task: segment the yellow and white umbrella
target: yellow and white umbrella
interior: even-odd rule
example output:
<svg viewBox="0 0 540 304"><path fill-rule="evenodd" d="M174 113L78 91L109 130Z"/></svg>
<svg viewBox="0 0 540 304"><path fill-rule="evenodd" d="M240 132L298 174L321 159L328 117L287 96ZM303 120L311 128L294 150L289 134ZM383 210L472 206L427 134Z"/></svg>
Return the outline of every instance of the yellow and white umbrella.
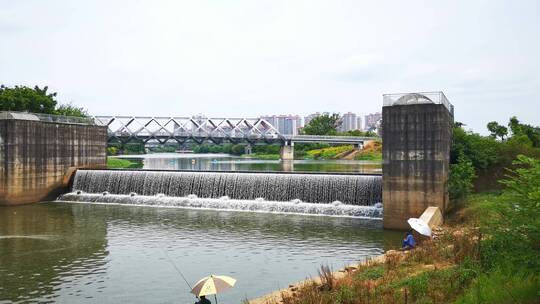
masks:
<svg viewBox="0 0 540 304"><path fill-rule="evenodd" d="M191 291L191 293L195 294L197 297L215 294L226 290L233 287L236 283L236 279L226 276L211 275L198 281L194 286ZM217 297L216 300L217 303Z"/></svg>

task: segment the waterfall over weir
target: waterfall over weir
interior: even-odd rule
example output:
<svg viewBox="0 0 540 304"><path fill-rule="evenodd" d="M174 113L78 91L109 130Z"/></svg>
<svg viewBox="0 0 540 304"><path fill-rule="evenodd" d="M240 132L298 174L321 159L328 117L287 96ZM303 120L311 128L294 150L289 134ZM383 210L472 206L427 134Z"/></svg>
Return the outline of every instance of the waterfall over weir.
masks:
<svg viewBox="0 0 540 304"><path fill-rule="evenodd" d="M213 172L179 172L145 171L87 170L80 170L76 173L73 185L73 191L58 198L64 201L97 202L106 203L149 205L192 208L205 208L250 211L295 213L363 217L381 217L382 211L380 204L382 200L382 180L381 176L324 174L263 173Z"/></svg>

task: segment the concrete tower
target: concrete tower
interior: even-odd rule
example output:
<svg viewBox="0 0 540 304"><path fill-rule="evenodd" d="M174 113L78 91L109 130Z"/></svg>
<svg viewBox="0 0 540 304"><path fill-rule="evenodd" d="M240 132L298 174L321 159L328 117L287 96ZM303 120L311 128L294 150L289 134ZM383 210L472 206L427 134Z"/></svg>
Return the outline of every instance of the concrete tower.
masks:
<svg viewBox="0 0 540 304"><path fill-rule="evenodd" d="M443 213L449 208L448 189L448 181L450 152L453 118L453 107L442 92L432 92L428 93L388 94L383 96L384 102L382 120L383 156L383 193L384 215L383 224L386 229L408 229L407 219L413 217L419 217L428 206L435 206L440 208Z"/></svg>

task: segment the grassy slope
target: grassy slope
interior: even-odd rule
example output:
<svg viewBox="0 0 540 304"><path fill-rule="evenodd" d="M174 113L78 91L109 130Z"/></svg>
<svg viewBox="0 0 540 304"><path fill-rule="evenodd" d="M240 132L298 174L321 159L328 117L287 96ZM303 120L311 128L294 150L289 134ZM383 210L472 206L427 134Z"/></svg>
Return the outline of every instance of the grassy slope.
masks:
<svg viewBox="0 0 540 304"><path fill-rule="evenodd" d="M420 247L406 254L396 253L386 255L386 261L363 266L338 280L332 278L328 275L321 275L323 285L312 284L304 286L290 295L283 295L282 303L286 304L375 303L540 303L540 275L525 274L517 269L502 268L491 271L482 269L480 245L483 237L481 230L476 228L481 218L496 216L490 206L499 194L493 193L472 194L456 211L439 234L436 241L425 240Z"/></svg>
<svg viewBox="0 0 540 304"><path fill-rule="evenodd" d="M353 149L353 145L346 145L344 146L338 146L319 149L310 150L306 152L306 157L304 158L311 159L334 159L338 155L351 150Z"/></svg>
<svg viewBox="0 0 540 304"><path fill-rule="evenodd" d="M357 160L362 160L381 161L382 159L382 143L377 141L372 141L374 142L369 142L365 145L363 150L358 153L355 158Z"/></svg>

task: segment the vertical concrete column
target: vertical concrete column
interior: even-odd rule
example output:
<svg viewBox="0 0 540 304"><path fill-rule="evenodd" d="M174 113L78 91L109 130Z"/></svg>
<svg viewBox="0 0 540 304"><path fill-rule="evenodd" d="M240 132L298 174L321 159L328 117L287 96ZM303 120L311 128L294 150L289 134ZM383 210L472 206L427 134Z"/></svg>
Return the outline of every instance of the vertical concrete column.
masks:
<svg viewBox="0 0 540 304"><path fill-rule="evenodd" d="M292 142L286 142L285 144L281 146L280 155L280 159L283 161L289 161L294 160L294 143Z"/></svg>
<svg viewBox="0 0 540 304"><path fill-rule="evenodd" d="M37 202L56 198L64 189L65 185L63 183L65 175L71 168L92 167L100 168L106 166L106 157L107 127L87 124L71 123L60 123L39 121L36 116L29 114L18 114L4 113L4 119L0 118L0 205L14 205Z"/></svg>
<svg viewBox="0 0 540 304"><path fill-rule="evenodd" d="M244 149L244 154L252 154L252 146L253 145L249 144L245 146Z"/></svg>
<svg viewBox="0 0 540 304"><path fill-rule="evenodd" d="M447 186L449 170L449 159L451 140L451 127L453 120L453 116L443 104L426 103L424 104L402 104L383 107L383 202L384 206L383 227L391 229L408 229L407 219L413 217L419 217L426 208L430 206L439 207L443 214L449 203Z"/></svg>

